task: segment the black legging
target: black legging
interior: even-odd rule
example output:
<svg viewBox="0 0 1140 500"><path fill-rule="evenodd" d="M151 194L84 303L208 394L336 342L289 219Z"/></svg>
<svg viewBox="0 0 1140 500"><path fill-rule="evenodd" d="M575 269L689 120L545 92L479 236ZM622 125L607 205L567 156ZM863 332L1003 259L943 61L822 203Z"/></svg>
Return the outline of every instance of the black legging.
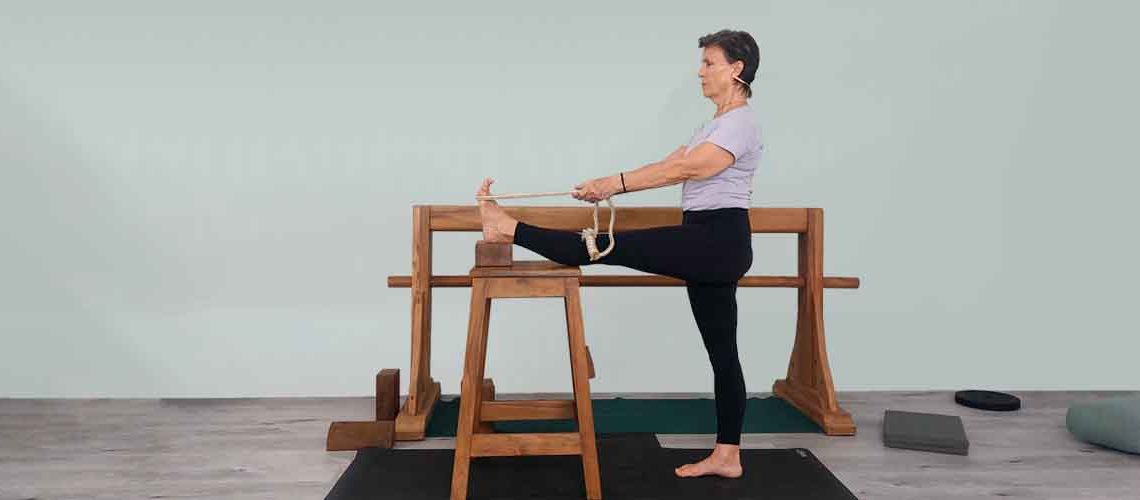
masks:
<svg viewBox="0 0 1140 500"><path fill-rule="evenodd" d="M685 281L692 310L713 368L717 426L717 443L739 445L746 399L745 384L738 354L736 337L737 321L736 287L739 280L752 265L751 231L747 208L720 208L719 209L683 211L683 224L615 232L616 244L611 253L596 261L590 261L581 233L538 227L519 221L512 242L560 264L578 266L593 264L619 265L645 272L677 278ZM598 250L603 251L609 244L609 234L599 234L596 241Z"/></svg>

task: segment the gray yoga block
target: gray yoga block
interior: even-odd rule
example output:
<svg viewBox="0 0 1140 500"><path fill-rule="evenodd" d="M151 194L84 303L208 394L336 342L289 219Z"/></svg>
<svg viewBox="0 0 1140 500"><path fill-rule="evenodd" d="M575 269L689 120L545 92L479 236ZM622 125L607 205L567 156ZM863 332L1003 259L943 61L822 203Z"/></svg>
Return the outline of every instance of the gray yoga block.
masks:
<svg viewBox="0 0 1140 500"><path fill-rule="evenodd" d="M883 441L885 446L895 448L925 451L959 455L968 455L969 444L961 418L957 416L902 411L885 410L883 424Z"/></svg>

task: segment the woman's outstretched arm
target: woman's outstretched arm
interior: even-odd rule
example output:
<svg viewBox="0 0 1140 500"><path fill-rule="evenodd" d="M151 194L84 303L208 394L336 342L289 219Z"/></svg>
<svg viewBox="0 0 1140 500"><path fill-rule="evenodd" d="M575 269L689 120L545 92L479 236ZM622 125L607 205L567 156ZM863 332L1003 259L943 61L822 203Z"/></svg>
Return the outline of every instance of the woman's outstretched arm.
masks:
<svg viewBox="0 0 1140 500"><path fill-rule="evenodd" d="M629 192L664 187L680 183L685 180L677 162L685 157L687 146L683 145L661 160L624 173L625 189ZM618 174L619 184L623 174Z"/></svg>
<svg viewBox="0 0 1140 500"><path fill-rule="evenodd" d="M682 147L670 154L666 159L645 165L634 170L605 177L593 179L574 187L582 191L573 197L591 202L607 198L612 195L622 193L624 176L624 192L632 192L674 185L690 179L704 179L718 174L734 162L734 156L726 150L709 142L704 142L688 152Z"/></svg>
<svg viewBox="0 0 1140 500"><path fill-rule="evenodd" d="M690 179L702 179L714 176L729 166L735 161L732 154L720 147L705 141L687 153L684 146L675 151L663 160L646 165L632 171L624 173L625 190L629 192L651 189L678 184ZM617 178L620 191L621 174L612 177Z"/></svg>

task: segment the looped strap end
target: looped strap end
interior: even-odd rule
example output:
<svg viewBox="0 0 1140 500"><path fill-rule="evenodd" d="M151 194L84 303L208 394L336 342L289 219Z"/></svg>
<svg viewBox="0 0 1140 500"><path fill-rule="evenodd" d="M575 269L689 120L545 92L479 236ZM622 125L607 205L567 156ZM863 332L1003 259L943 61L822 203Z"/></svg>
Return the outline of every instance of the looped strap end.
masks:
<svg viewBox="0 0 1140 500"><path fill-rule="evenodd" d="M605 255L598 251L596 242L597 230L592 228L586 228L581 231L582 240L585 242L589 256L591 261L596 261Z"/></svg>

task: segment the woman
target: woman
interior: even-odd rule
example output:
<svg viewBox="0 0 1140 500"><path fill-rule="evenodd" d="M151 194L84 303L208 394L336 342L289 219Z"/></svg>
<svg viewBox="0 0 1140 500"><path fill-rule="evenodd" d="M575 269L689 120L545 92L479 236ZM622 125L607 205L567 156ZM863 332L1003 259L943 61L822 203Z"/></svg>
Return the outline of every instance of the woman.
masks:
<svg viewBox="0 0 1140 500"><path fill-rule="evenodd" d="M674 473L682 478L712 474L733 478L742 476L739 447L746 397L745 385L736 343L737 310L736 297L737 282L752 265L751 232L748 215L752 178L763 149L760 131L747 101L759 62L759 49L751 35L742 31L723 30L700 38L697 46L703 49L699 73L703 95L716 104L716 114L689 141L664 159L637 169L587 181L575 186L574 198L593 203L617 194L682 184L682 225L617 232L613 252L592 263L579 233L533 226L510 218L494 201L479 201L485 241L512 242L563 265L581 266L596 263L624 266L645 272L686 280L689 302L713 368L717 429L716 445L711 455L698 463L682 465ZM596 245L601 250L609 245L609 234L598 234ZM476 195L490 195L491 178L484 180Z"/></svg>

